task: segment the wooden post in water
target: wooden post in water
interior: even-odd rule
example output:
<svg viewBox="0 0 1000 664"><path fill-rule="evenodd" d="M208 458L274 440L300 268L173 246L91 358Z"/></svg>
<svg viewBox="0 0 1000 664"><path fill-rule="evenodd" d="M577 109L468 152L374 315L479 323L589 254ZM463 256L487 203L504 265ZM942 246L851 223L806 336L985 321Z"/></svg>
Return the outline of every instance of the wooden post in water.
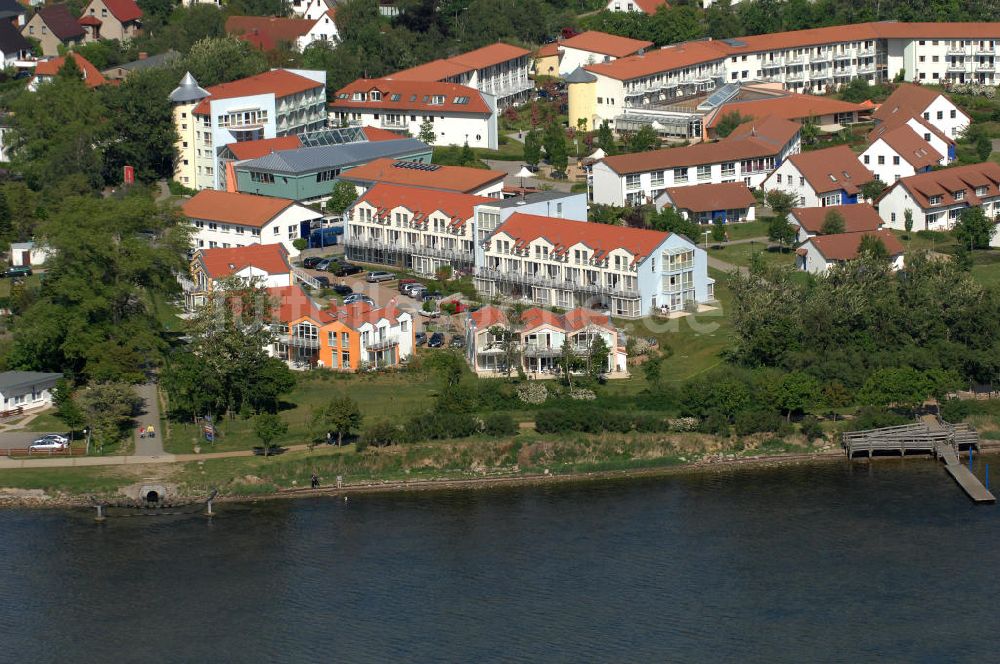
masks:
<svg viewBox="0 0 1000 664"><path fill-rule="evenodd" d="M106 518L103 513L103 504L97 502L96 506L97 512L97 516L95 519L96 522L102 522L106 520Z"/></svg>

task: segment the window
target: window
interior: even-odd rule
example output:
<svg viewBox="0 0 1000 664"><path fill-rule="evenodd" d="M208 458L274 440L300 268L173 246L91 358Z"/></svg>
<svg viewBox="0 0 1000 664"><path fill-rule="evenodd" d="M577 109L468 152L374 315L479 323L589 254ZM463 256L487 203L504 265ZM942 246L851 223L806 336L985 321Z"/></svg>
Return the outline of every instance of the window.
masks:
<svg viewBox="0 0 1000 664"><path fill-rule="evenodd" d="M885 163L885 158L882 154L877 157L877 161L878 165L884 165Z"/></svg>
<svg viewBox="0 0 1000 664"><path fill-rule="evenodd" d="M977 196L984 196L986 195L988 191L988 187L986 186L979 186L981 187L977 187L975 191Z"/></svg>
<svg viewBox="0 0 1000 664"><path fill-rule="evenodd" d="M956 114L956 110L952 109L950 112L950 117L951 119L955 119L957 116Z"/></svg>
<svg viewBox="0 0 1000 664"><path fill-rule="evenodd" d="M377 91L378 90L374 90L370 92L369 96L371 101L381 101L382 97L381 92Z"/></svg>
<svg viewBox="0 0 1000 664"><path fill-rule="evenodd" d="M776 177L777 184L782 184L782 174L778 173Z"/></svg>
<svg viewBox="0 0 1000 664"><path fill-rule="evenodd" d="M332 170L321 171L316 174L316 182L325 182L330 181L336 178L340 174L340 169L330 169Z"/></svg>
<svg viewBox="0 0 1000 664"><path fill-rule="evenodd" d="M674 168L673 173L674 183L681 182L688 182L688 168Z"/></svg>
<svg viewBox="0 0 1000 664"><path fill-rule="evenodd" d="M896 214L897 213L893 212L891 214L891 222L895 222L896 220Z"/></svg>
<svg viewBox="0 0 1000 664"><path fill-rule="evenodd" d="M723 162L721 169L723 176L731 176L735 175L735 162Z"/></svg>
<svg viewBox="0 0 1000 664"><path fill-rule="evenodd" d="M839 193L837 194L830 194L823 196L821 202L823 207L830 206L834 206L839 205L841 197Z"/></svg>
<svg viewBox="0 0 1000 664"><path fill-rule="evenodd" d="M938 120L943 119L943 111L937 111L937 112L936 116Z"/></svg>
<svg viewBox="0 0 1000 664"><path fill-rule="evenodd" d="M965 194L964 190L961 190L953 192L953 196L956 201L959 201L964 200L964 194Z"/></svg>
<svg viewBox="0 0 1000 664"><path fill-rule="evenodd" d="M870 164L870 156L866 154L863 157L863 162L866 166Z"/></svg>
<svg viewBox="0 0 1000 664"><path fill-rule="evenodd" d="M805 180L803 176L800 176L799 179L799 186L805 186Z"/></svg>
<svg viewBox="0 0 1000 664"><path fill-rule="evenodd" d="M943 198L939 195L934 195L936 196L930 196L928 199L929 204L934 205L940 204L942 199Z"/></svg>
<svg viewBox="0 0 1000 664"><path fill-rule="evenodd" d="M898 156L893 156L893 165L900 165L900 157Z"/></svg>
<svg viewBox="0 0 1000 664"><path fill-rule="evenodd" d="M655 187L664 185L665 181L665 171L654 171L651 175L651 185Z"/></svg>
<svg viewBox="0 0 1000 664"><path fill-rule="evenodd" d="M599 105L603 104L603 98L601 97L597 97L597 104Z"/></svg>
<svg viewBox="0 0 1000 664"><path fill-rule="evenodd" d="M265 173L253 171L250 171L251 181L259 183L272 184L274 183L274 175L270 173Z"/></svg>
<svg viewBox="0 0 1000 664"><path fill-rule="evenodd" d="M626 190L636 190L640 188L640 176L637 174L630 174L626 176Z"/></svg>
<svg viewBox="0 0 1000 664"><path fill-rule="evenodd" d="M711 178L711 165L701 165L697 167L697 178L700 180L706 180Z"/></svg>

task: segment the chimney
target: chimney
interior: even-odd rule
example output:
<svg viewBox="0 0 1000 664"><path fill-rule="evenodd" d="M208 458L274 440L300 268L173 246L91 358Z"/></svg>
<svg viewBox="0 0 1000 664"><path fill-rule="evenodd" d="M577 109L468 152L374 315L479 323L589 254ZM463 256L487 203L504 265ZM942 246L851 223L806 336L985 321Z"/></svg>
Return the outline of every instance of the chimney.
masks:
<svg viewBox="0 0 1000 664"><path fill-rule="evenodd" d="M148 53L146 52L139 52L138 55L138 59L140 60L144 60L148 57Z"/></svg>

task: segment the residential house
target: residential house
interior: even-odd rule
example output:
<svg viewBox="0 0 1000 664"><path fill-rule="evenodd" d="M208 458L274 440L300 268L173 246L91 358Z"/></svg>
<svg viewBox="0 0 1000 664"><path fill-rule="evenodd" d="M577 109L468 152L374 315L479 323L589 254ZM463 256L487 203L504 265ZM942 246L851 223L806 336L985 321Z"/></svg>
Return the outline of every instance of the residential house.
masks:
<svg viewBox="0 0 1000 664"><path fill-rule="evenodd" d="M16 27L9 22L4 20L0 20L0 57L5 68L14 67L18 61L24 60L30 58L32 53L32 49L31 45L19 31Z"/></svg>
<svg viewBox="0 0 1000 664"><path fill-rule="evenodd" d="M26 15L27 11L24 5L16 0L0 0L0 22L9 24L18 29L24 26L26 22ZM31 2L31 7L41 3Z"/></svg>
<svg viewBox="0 0 1000 664"><path fill-rule="evenodd" d="M401 310L393 303L381 308L373 308L363 302L340 307L331 302L329 306L323 308L296 286L268 290L276 302L273 327L276 337L270 351L272 355L286 361L294 368L322 367L339 371L350 372L397 367L409 360L415 352L415 327L411 313Z"/></svg>
<svg viewBox="0 0 1000 664"><path fill-rule="evenodd" d="M329 104L331 125L357 124L382 128L413 136L420 136L425 123L430 122L434 135L433 145L468 145L472 147L498 149L497 107L495 98L468 86L445 82L383 79L359 79L339 90Z"/></svg>
<svg viewBox="0 0 1000 664"><path fill-rule="evenodd" d="M528 50L505 43L497 43L449 58L437 60L386 76L390 80L427 83L434 82L451 83L472 88L496 100L495 105L501 109L527 101L533 93L534 85L529 76L532 69L532 54Z"/></svg>
<svg viewBox="0 0 1000 664"><path fill-rule="evenodd" d="M666 188L654 201L657 211L661 210L666 206L674 207L685 219L689 219L701 224L716 223L734 223L755 221L756 198L744 182L728 182L730 183L706 184Z"/></svg>
<svg viewBox="0 0 1000 664"><path fill-rule="evenodd" d="M627 378L627 355L624 336L618 332L607 315L582 308L576 308L561 315L536 307L525 310L515 325L511 325L507 313L495 306L488 305L468 315L466 319L466 358L473 371L480 376L499 376L508 374L507 359L513 359L519 366L510 367L511 374L520 371L533 378L553 378L560 372L560 362L566 340L575 356L586 359L594 348L595 339L600 338L609 352L601 371L608 378ZM514 340L503 338L508 333L515 334Z"/></svg>
<svg viewBox="0 0 1000 664"><path fill-rule="evenodd" d="M181 210L194 227L193 244L195 249L240 247L255 244L282 244L290 256L298 256L299 250L293 244L296 239L308 237L312 229L322 226L322 214L299 204L292 200L247 194L208 190L203 190L184 203Z"/></svg>
<svg viewBox="0 0 1000 664"><path fill-rule="evenodd" d="M143 12L134 0L91 0L83 9L78 22L87 31L83 41L88 42L102 40L116 40L125 43L139 36L141 32Z"/></svg>
<svg viewBox="0 0 1000 664"><path fill-rule="evenodd" d="M174 179L182 185L195 189L220 189L221 178L218 155L222 148L231 143L292 135L326 128L325 71L275 69L258 75L214 86L206 90L199 87L196 80L188 73L170 96L178 139L178 157Z"/></svg>
<svg viewBox="0 0 1000 664"><path fill-rule="evenodd" d="M870 103L856 104L829 97L796 93L764 86L740 86L745 97L721 104L708 112L704 118L705 138L717 138L717 125L726 117L734 113L740 116L743 121L768 117L776 117L801 123L814 122L818 127L830 130L864 121L870 118L873 108Z"/></svg>
<svg viewBox="0 0 1000 664"><path fill-rule="evenodd" d="M495 198L501 198L506 172L456 166L448 166L396 160L386 158L375 160L342 173L338 179L350 182L356 185L359 195L377 183L383 183L470 194Z"/></svg>
<svg viewBox="0 0 1000 664"><path fill-rule="evenodd" d="M345 254L352 260L405 267L423 275L432 276L444 265L458 270L471 271L475 263L476 219L476 206L493 202L490 198L468 194L386 184L376 184L365 192L348 211L348 222L345 234Z"/></svg>
<svg viewBox="0 0 1000 664"><path fill-rule="evenodd" d="M1000 40L1000 22L956 23L884 21L676 44L649 52L585 67L590 79L569 86L569 113L571 125L584 118L590 131L606 121L617 131L631 131L656 122L661 131L686 128L688 120L674 102L700 94L716 92L733 82L759 81L778 84L794 92L825 93L858 78L871 82L891 81L901 71L906 81L925 80L929 83L977 83L994 86L997 80L997 44ZM700 135L700 122L688 136ZM621 0L620 7L628 6L626 0Z"/></svg>
<svg viewBox="0 0 1000 664"><path fill-rule="evenodd" d="M190 263L191 287L185 295L189 307L201 304L221 280L234 277L265 288L274 288L292 286L294 281L292 268L289 262L287 250L280 244L254 244L237 247L197 249Z"/></svg>
<svg viewBox="0 0 1000 664"><path fill-rule="evenodd" d="M535 77L542 76L550 76L554 77L559 75L559 64L560 54L557 42L551 42L541 46L535 51L534 56L533 72Z"/></svg>
<svg viewBox="0 0 1000 664"><path fill-rule="evenodd" d="M237 191L291 199L301 202L314 203L324 201L330 197L334 182L344 173L378 159L405 160L409 162L430 164L432 155L431 147L415 139L400 138L390 141L360 142L323 146L301 147L274 151L255 159L232 163Z"/></svg>
<svg viewBox="0 0 1000 664"><path fill-rule="evenodd" d="M825 274L835 265L858 258L863 237L872 236L879 238L886 248L893 270L900 270L904 265L904 248L900 241L890 232L885 230L870 232L861 232L814 236L809 238L796 250L797 256L796 262L799 269L814 274Z"/></svg>
<svg viewBox="0 0 1000 664"><path fill-rule="evenodd" d="M606 7L606 11L625 12L641 12L651 16L657 12L660 8L669 8L669 4L668 0L609 0Z"/></svg>
<svg viewBox="0 0 1000 664"><path fill-rule="evenodd" d="M263 51L273 51L283 46L300 52L314 42L323 41L335 46L339 38L336 26L329 14L325 13L317 19L255 16L230 16L226 19L225 28L227 34L247 42Z"/></svg>
<svg viewBox="0 0 1000 664"><path fill-rule="evenodd" d="M890 185L875 202L880 216L888 228L905 229L905 210L911 210L915 230L947 230L953 228L963 209L974 206L981 206L987 217L996 218L1000 212L1000 163L986 162L931 171L903 178Z"/></svg>
<svg viewBox="0 0 1000 664"><path fill-rule="evenodd" d="M182 55L178 52L171 49L163 53L155 54L151 56L144 52L138 53L138 59L134 61L117 65L103 70L102 74L109 80L115 81L124 80L133 73L145 70L166 67L177 61Z"/></svg>
<svg viewBox="0 0 1000 664"><path fill-rule="evenodd" d="M583 66L604 62L611 62L616 59L642 53L653 46L652 42L628 38L596 31L587 31L568 39L557 43L559 62L558 74L564 76Z"/></svg>
<svg viewBox="0 0 1000 664"><path fill-rule="evenodd" d="M301 15L303 18L315 21L319 19L324 15L329 16L332 21L335 17L336 9L336 0L292 0L292 10L297 15Z"/></svg>
<svg viewBox="0 0 1000 664"><path fill-rule="evenodd" d="M43 56L52 57L60 54L59 47L68 48L83 42L85 31L71 12L68 6L64 4L53 4L40 7L21 29L22 36L28 37L38 40Z"/></svg>
<svg viewBox="0 0 1000 664"><path fill-rule="evenodd" d="M941 165L948 165L956 159L956 140L946 135L939 129L918 115L907 118L902 118L898 121L882 122L868 133L867 138L869 146L885 134L901 127L906 126L910 128L938 153L942 156Z"/></svg>
<svg viewBox="0 0 1000 664"><path fill-rule="evenodd" d="M878 211L871 205L864 202L852 205L825 207L793 208L789 221L796 229L796 242L803 243L808 239L823 234L822 230L828 214L833 211L840 215L844 223L843 233L870 233L879 230L882 226L882 220L879 216Z"/></svg>
<svg viewBox="0 0 1000 664"><path fill-rule="evenodd" d="M792 156L772 172L763 183L764 190L781 190L796 196L798 207L836 206L857 203L862 185L875 180L875 175L859 161L856 155L845 144L835 147L801 153Z"/></svg>
<svg viewBox="0 0 1000 664"><path fill-rule="evenodd" d="M936 150L908 124L902 124L884 132L867 147L860 157L863 164L875 174L876 178L886 183L891 183L904 177L928 171L943 164L944 156Z"/></svg>
<svg viewBox="0 0 1000 664"><path fill-rule="evenodd" d="M2 410L9 411L19 408L29 409L46 408L53 406L53 391L58 381L64 376L60 373L48 373L29 371L5 371L0 374L0 398L3 404Z"/></svg>
<svg viewBox="0 0 1000 664"><path fill-rule="evenodd" d="M36 65L33 76L28 84L28 90L36 91L39 85L53 80L65 63L67 55L40 61ZM85 87L94 88L106 84L107 80L96 67L81 55L72 52L68 55L72 57L81 73Z"/></svg>
<svg viewBox="0 0 1000 664"><path fill-rule="evenodd" d="M591 170L593 182L593 199L595 203L622 206L634 206L652 202L667 188L711 183L742 182L749 187L758 187L771 172L800 150L800 125L791 121L769 117L742 124L727 138L717 142L606 157L594 164Z"/></svg>
<svg viewBox="0 0 1000 664"><path fill-rule="evenodd" d="M15 267L20 266L30 266L35 267L43 265L51 255L51 250L43 245L37 244L33 241L15 242L10 244L10 264Z"/></svg>
<svg viewBox="0 0 1000 664"><path fill-rule="evenodd" d="M961 136L971 119L944 94L937 90L911 83L901 83L879 107L873 115L878 126L895 127L905 123L912 118L920 118L950 139L955 139Z"/></svg>
<svg viewBox="0 0 1000 664"><path fill-rule="evenodd" d="M499 296L527 299L541 306L605 308L616 317L640 318L652 311L683 311L714 299L714 280L707 277L707 253L689 240L676 234L514 213L494 231L483 247L483 262L477 265L475 285L484 299Z"/></svg>

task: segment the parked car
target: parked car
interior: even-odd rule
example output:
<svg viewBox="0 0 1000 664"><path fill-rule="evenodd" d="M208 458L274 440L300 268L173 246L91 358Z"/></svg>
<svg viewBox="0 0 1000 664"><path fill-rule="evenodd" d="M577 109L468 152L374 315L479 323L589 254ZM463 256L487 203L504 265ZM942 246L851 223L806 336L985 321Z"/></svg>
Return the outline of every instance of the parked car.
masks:
<svg viewBox="0 0 1000 664"><path fill-rule="evenodd" d="M395 279L395 275L389 272L381 271L372 271L367 274L366 281L370 283L377 283L385 281L389 281Z"/></svg>
<svg viewBox="0 0 1000 664"><path fill-rule="evenodd" d="M38 440L53 440L57 442L61 443L65 445L69 444L70 440L67 436L59 434L54 433L50 433L40 437Z"/></svg>
<svg viewBox="0 0 1000 664"><path fill-rule="evenodd" d="M407 290L412 287L416 285L421 285L414 279L400 279L397 285L398 290L402 294L406 294Z"/></svg>
<svg viewBox="0 0 1000 664"><path fill-rule="evenodd" d="M348 305L356 303L365 303L371 306L375 306L374 300L368 296L361 293L354 293L344 297L344 304Z"/></svg>
<svg viewBox="0 0 1000 664"><path fill-rule="evenodd" d="M424 285L418 285L408 290L407 294L416 300L422 300L423 296L429 291Z"/></svg>
<svg viewBox="0 0 1000 664"><path fill-rule="evenodd" d="M419 311L419 315L430 318L437 318L441 316L441 312L437 310L427 311L422 309Z"/></svg>
<svg viewBox="0 0 1000 664"><path fill-rule="evenodd" d="M43 437L35 440L29 447L29 453L33 451L45 451L62 450L67 448L69 444L52 439Z"/></svg>
<svg viewBox="0 0 1000 664"><path fill-rule="evenodd" d="M424 345L427 341L427 332L416 332L415 335L415 343L418 347Z"/></svg>
<svg viewBox="0 0 1000 664"><path fill-rule="evenodd" d="M318 283L320 288L330 288L330 281L328 277L321 275L314 277L315 281Z"/></svg>
<svg viewBox="0 0 1000 664"><path fill-rule="evenodd" d="M462 336L457 334L452 336L449 345L451 348L455 348L460 349L465 347L465 338Z"/></svg>
<svg viewBox="0 0 1000 664"><path fill-rule="evenodd" d="M352 274L356 274L362 271L361 268L356 265L352 265L349 263L337 263L335 267L330 267L330 272L339 277L345 277Z"/></svg>
<svg viewBox="0 0 1000 664"><path fill-rule="evenodd" d="M3 277L14 278L24 277L32 275L32 270L30 266L13 266L6 269L7 270L3 273Z"/></svg>
<svg viewBox="0 0 1000 664"><path fill-rule="evenodd" d="M336 265L336 260L328 258L326 259L322 259L315 264L314 269L321 271L332 271L330 266Z"/></svg>
<svg viewBox="0 0 1000 664"><path fill-rule="evenodd" d="M550 174L550 178L558 180L566 180L568 177L565 171L552 171Z"/></svg>
<svg viewBox="0 0 1000 664"><path fill-rule="evenodd" d="M434 291L432 292L425 292L421 298L423 302L438 300L442 299L443 295L440 291Z"/></svg>
<svg viewBox="0 0 1000 664"><path fill-rule="evenodd" d="M343 296L349 295L353 293L353 289L345 284L338 284L333 287L333 291L337 294Z"/></svg>
<svg viewBox="0 0 1000 664"><path fill-rule="evenodd" d="M429 348L440 348L444 345L445 337L443 333L439 332L434 332L431 336L427 344Z"/></svg>
<svg viewBox="0 0 1000 664"><path fill-rule="evenodd" d="M305 268L310 269L314 269L318 263L324 260L328 260L322 257L312 256L313 257L308 257L303 260L302 265Z"/></svg>

